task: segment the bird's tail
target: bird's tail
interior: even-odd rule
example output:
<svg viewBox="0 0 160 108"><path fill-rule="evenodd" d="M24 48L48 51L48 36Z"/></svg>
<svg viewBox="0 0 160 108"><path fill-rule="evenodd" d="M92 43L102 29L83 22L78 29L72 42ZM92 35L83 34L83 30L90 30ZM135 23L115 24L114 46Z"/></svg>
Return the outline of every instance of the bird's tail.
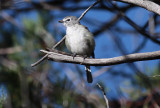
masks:
<svg viewBox="0 0 160 108"><path fill-rule="evenodd" d="M85 66L85 67L87 78L88 83L92 83L93 81L92 75L91 72L90 66Z"/></svg>

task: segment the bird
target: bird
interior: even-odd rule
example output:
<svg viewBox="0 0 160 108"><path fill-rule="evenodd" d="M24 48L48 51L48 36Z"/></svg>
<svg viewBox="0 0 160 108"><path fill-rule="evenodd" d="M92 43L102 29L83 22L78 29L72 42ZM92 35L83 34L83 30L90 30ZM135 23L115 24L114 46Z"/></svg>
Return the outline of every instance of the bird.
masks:
<svg viewBox="0 0 160 108"><path fill-rule="evenodd" d="M95 42L93 34L89 31L87 27L81 24L79 20L78 20L76 16L67 16L65 17L61 20L59 20L60 23L64 23L63 24L66 28L66 33L65 44L68 50L73 54L73 59L76 55L80 55L84 57L84 59L87 57L91 57L92 55L92 58L95 58L94 52L95 48ZM87 77L87 82L92 84L93 80L90 67L89 65L85 65L85 69Z"/></svg>

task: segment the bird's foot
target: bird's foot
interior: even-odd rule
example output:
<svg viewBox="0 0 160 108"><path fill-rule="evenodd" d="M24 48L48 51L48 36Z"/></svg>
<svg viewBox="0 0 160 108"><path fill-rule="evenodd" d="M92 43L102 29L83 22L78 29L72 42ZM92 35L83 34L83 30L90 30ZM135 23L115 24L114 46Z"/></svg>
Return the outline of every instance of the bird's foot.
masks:
<svg viewBox="0 0 160 108"><path fill-rule="evenodd" d="M89 56L85 55L83 57L83 61Z"/></svg>
<svg viewBox="0 0 160 108"><path fill-rule="evenodd" d="M89 56L85 55L83 57L83 61L79 64L83 64L85 60L85 59Z"/></svg>
<svg viewBox="0 0 160 108"><path fill-rule="evenodd" d="M74 57L75 58L77 54L75 53L72 54L73 59L74 61Z"/></svg>

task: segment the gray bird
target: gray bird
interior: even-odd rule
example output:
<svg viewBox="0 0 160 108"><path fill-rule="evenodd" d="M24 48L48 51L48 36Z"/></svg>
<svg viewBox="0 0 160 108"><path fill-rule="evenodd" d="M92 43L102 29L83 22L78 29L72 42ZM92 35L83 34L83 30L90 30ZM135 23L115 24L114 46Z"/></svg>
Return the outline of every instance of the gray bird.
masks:
<svg viewBox="0 0 160 108"><path fill-rule="evenodd" d="M95 41L93 35L88 29L88 28L80 24L80 23L77 19L77 17L73 16L68 16L66 17L62 20L58 21L61 23L63 23L66 28L66 36L65 43L68 50L73 53L73 57L77 56L75 55L78 54L76 55L81 55L85 58L86 57L90 57L91 55L94 59L95 58L94 53L95 45ZM85 68L87 76L87 79L88 83L92 83L93 80L91 72L90 66L87 66L86 64Z"/></svg>

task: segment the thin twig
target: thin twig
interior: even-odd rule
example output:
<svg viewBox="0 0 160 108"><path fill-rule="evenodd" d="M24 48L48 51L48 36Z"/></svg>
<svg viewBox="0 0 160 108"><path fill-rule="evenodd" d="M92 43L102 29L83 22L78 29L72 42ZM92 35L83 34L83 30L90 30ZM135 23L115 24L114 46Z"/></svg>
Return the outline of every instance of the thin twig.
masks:
<svg viewBox="0 0 160 108"><path fill-rule="evenodd" d="M108 100L106 96L106 94L103 87L99 84L97 82L97 86L100 88L103 93L104 98L107 106L107 108L109 108L109 105Z"/></svg>
<svg viewBox="0 0 160 108"><path fill-rule="evenodd" d="M125 21L139 32L139 33L148 38L152 41L160 45L160 41L155 38L152 36L150 36L150 34L142 29L142 28L135 23L129 18L126 16L124 12L120 10L120 8L115 5L114 4L110 2L114 7L117 11L119 15L120 14L122 16Z"/></svg>
<svg viewBox="0 0 160 108"><path fill-rule="evenodd" d="M155 75L153 76L148 76L151 77L160 77L160 75Z"/></svg>
<svg viewBox="0 0 160 108"><path fill-rule="evenodd" d="M111 67L104 67L93 73L93 78L95 78L99 76L112 69L113 66L109 66Z"/></svg>
<svg viewBox="0 0 160 108"><path fill-rule="evenodd" d="M41 59L40 59L36 62L30 65L33 67L37 65L47 58L49 54L44 55ZM61 40L52 47L52 49L54 49L65 40L66 36L64 36Z"/></svg>
<svg viewBox="0 0 160 108"><path fill-rule="evenodd" d="M160 45L160 41L155 38L152 36L151 37L149 33L142 30L141 27L140 27L130 19L123 13L121 11L121 15L122 15L124 20L133 27L141 34L147 38L148 38L152 41Z"/></svg>
<svg viewBox="0 0 160 108"><path fill-rule="evenodd" d="M40 59L36 62L30 65L33 67L37 65L47 58L49 54L44 55L41 59Z"/></svg>
<svg viewBox="0 0 160 108"><path fill-rule="evenodd" d="M52 49L54 49L65 40L66 36L64 36L61 40L52 47Z"/></svg>
<svg viewBox="0 0 160 108"><path fill-rule="evenodd" d="M77 21L79 22L88 11L94 6L101 1L99 0L97 0L97 1L84 11L78 19Z"/></svg>

